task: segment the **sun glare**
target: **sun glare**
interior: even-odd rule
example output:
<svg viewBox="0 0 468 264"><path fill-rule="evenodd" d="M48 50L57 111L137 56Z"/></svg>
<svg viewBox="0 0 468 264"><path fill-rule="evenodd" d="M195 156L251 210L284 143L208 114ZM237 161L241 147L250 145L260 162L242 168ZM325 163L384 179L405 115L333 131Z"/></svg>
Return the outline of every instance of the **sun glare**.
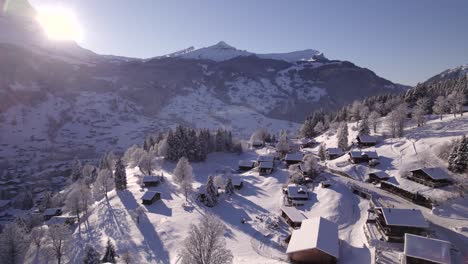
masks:
<svg viewBox="0 0 468 264"><path fill-rule="evenodd" d="M82 31L80 26L76 17L72 11L68 9L59 7L46 7L44 8L39 8L37 18L36 18L43 28L45 32L50 39L57 40L70 40L78 42L82 40Z"/></svg>

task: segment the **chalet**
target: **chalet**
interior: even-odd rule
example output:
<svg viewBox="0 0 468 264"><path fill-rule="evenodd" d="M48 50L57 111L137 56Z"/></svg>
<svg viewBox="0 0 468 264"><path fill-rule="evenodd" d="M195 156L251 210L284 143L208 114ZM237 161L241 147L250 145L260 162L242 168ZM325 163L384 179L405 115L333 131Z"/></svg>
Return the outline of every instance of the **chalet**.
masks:
<svg viewBox="0 0 468 264"><path fill-rule="evenodd" d="M45 210L43 214L44 218L44 220L48 220L53 217L56 216L58 216L62 214L62 209L60 208L49 208Z"/></svg>
<svg viewBox="0 0 468 264"><path fill-rule="evenodd" d="M344 153L342 149L340 148L330 148L326 149L326 157L328 160L332 160L337 158L343 155Z"/></svg>
<svg viewBox="0 0 468 264"><path fill-rule="evenodd" d="M349 155L349 160L353 163L357 164L358 163L369 162L369 163L373 160L378 160L379 158L377 152L373 151L368 151L364 152L358 151L351 151L347 154Z"/></svg>
<svg viewBox="0 0 468 264"><path fill-rule="evenodd" d="M412 209L408 209L386 208L378 207L373 211L377 214L376 220L377 228L384 237L386 241L390 241L401 242L404 240L404 234L407 233L418 235L424 234L429 226L425 219L420 210Z"/></svg>
<svg viewBox="0 0 468 264"><path fill-rule="evenodd" d="M293 164L297 164L302 162L303 158L303 154L299 152L297 153L290 153L286 154L285 158L284 159L288 166Z"/></svg>
<svg viewBox="0 0 468 264"><path fill-rule="evenodd" d="M448 185L450 185L452 182L450 178L445 171L440 168L419 168L421 169L417 169L410 171L410 175L407 178L409 179L427 186L434 187L440 187Z"/></svg>
<svg viewBox="0 0 468 264"><path fill-rule="evenodd" d="M300 227L303 220L307 219L301 212L294 207L286 206L282 205L280 209L281 209L281 215L285 220L288 224L290 226L294 228Z"/></svg>
<svg viewBox="0 0 468 264"><path fill-rule="evenodd" d="M161 198L161 194L160 192L152 191L147 191L142 197L142 204L146 205L150 205L156 201L160 200Z"/></svg>
<svg viewBox="0 0 468 264"><path fill-rule="evenodd" d="M5 210L9 208L11 203L11 200L0 200L0 212Z"/></svg>
<svg viewBox="0 0 468 264"><path fill-rule="evenodd" d="M273 172L274 164L273 162L266 161L264 162L260 162L259 167L259 175L268 175L272 173Z"/></svg>
<svg viewBox="0 0 468 264"><path fill-rule="evenodd" d="M145 188L146 187L151 187L158 186L161 181L161 177L159 176L144 176L142 181Z"/></svg>
<svg viewBox="0 0 468 264"><path fill-rule="evenodd" d="M231 177L234 188L238 190L242 188L243 186L243 182L241 178L242 177L233 177L235 176Z"/></svg>
<svg viewBox="0 0 468 264"><path fill-rule="evenodd" d="M405 234L404 251L401 257L401 264L421 264L419 263L431 264L435 263L440 264L452 264L451 253L451 243L446 241L408 234Z"/></svg>
<svg viewBox="0 0 468 264"><path fill-rule="evenodd" d="M368 174L368 181L371 182L375 182L379 183L379 182L388 180L391 177L384 171L376 171Z"/></svg>
<svg viewBox="0 0 468 264"><path fill-rule="evenodd" d="M293 230L286 252L293 263L337 263L339 256L339 249L338 228L337 224L321 217L317 217L315 218L303 220L300 228L296 230Z"/></svg>
<svg viewBox="0 0 468 264"><path fill-rule="evenodd" d="M253 161L249 161L241 160L240 162L239 160L238 166L238 170L243 172L251 170L255 165L255 162Z"/></svg>
<svg viewBox="0 0 468 264"><path fill-rule="evenodd" d="M262 148L264 146L264 142L263 141L255 140L251 142L251 146L254 148Z"/></svg>
<svg viewBox="0 0 468 264"><path fill-rule="evenodd" d="M377 142L377 139L375 137L368 135L360 135L356 137L357 142L359 146L375 146Z"/></svg>
<svg viewBox="0 0 468 264"><path fill-rule="evenodd" d="M294 205L304 205L303 201L309 199L308 191L306 186L295 184L290 184L285 188L283 189L283 193L286 194L287 199L289 204Z"/></svg>
<svg viewBox="0 0 468 264"><path fill-rule="evenodd" d="M317 143L314 139L304 138L305 139L301 139L299 142L301 148L309 148L314 147Z"/></svg>

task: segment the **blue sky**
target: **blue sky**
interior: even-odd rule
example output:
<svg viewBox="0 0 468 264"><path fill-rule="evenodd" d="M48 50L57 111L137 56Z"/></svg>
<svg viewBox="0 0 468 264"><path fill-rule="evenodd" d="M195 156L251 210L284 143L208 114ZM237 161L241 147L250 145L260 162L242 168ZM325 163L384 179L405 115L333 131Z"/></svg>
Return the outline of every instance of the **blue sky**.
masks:
<svg viewBox="0 0 468 264"><path fill-rule="evenodd" d="M172 0L168 1L144 0L32 0L33 5L58 5L70 8L75 12L84 30L84 38L80 45L102 54L110 54L137 57L150 57L170 53L190 46L201 47L212 45L222 40L237 48L261 53L290 51L310 48L320 50L330 59L348 60L362 67L369 68L381 76L395 82L413 85L449 68L468 63L468 1L464 0L325 0L321 1L307 0L302 1L258 0Z"/></svg>

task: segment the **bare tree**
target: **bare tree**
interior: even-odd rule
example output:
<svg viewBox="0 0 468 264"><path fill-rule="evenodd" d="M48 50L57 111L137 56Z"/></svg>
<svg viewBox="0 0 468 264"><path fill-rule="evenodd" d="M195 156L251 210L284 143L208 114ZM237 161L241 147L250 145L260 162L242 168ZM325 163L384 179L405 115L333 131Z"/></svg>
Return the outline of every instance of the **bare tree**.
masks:
<svg viewBox="0 0 468 264"><path fill-rule="evenodd" d="M453 91L452 93L448 95L447 99L447 103L450 109L450 111L454 116L455 118L457 113L461 116L463 115L463 106L465 102L465 96L463 92L461 91Z"/></svg>
<svg viewBox="0 0 468 264"><path fill-rule="evenodd" d="M211 215L205 215L201 220L197 226L192 224L189 232L189 236L184 240L183 247L180 251L181 261L182 264L227 264L232 263L233 257L232 252L226 248L225 240L223 236L225 231L225 227L219 219Z"/></svg>
<svg viewBox="0 0 468 264"><path fill-rule="evenodd" d="M53 256L57 259L57 263L60 264L62 263L62 260L67 248L69 247L68 242L71 238L71 232L67 226L65 225L50 225L48 231L48 239L50 250Z"/></svg>
<svg viewBox="0 0 468 264"><path fill-rule="evenodd" d="M154 164L155 160L154 154L151 152L146 152L142 154L138 163L139 168L142 173L147 175L151 175L154 168Z"/></svg>
<svg viewBox="0 0 468 264"><path fill-rule="evenodd" d="M434 104L433 109L434 113L440 116L440 120L442 120L442 116L447 112L447 102L445 97L443 96L438 96Z"/></svg>
<svg viewBox="0 0 468 264"><path fill-rule="evenodd" d="M402 103L398 107L388 114L386 121L387 121L387 124L390 129L392 137L402 137L403 135L406 117L406 114L407 108L406 104Z"/></svg>
<svg viewBox="0 0 468 264"><path fill-rule="evenodd" d="M3 231L0 236L0 251L1 263L12 264L21 263L22 260L27 250L28 246L28 238L23 228L14 222L10 224L6 225Z"/></svg>
<svg viewBox="0 0 468 264"><path fill-rule="evenodd" d="M98 194L102 194L103 195L108 199L108 192L112 190L114 187L114 181L113 179L110 171L106 169L104 169L99 171L98 176L93 186L93 190L96 198L98 199L100 198Z"/></svg>
<svg viewBox="0 0 468 264"><path fill-rule="evenodd" d="M289 141L285 132L282 132L280 136L279 140L276 146L278 152L284 155L289 152L290 148Z"/></svg>
<svg viewBox="0 0 468 264"><path fill-rule="evenodd" d="M174 170L173 175L174 173L174 181L179 184L180 188L180 189L184 194L187 202L188 198L188 194L192 191L193 175L193 170L187 158L183 157L178 161L178 162L175 169Z"/></svg>
<svg viewBox="0 0 468 264"><path fill-rule="evenodd" d="M86 184L80 181L73 185L70 192L67 197L65 204L67 209L77 217L78 224L79 230L79 234L81 234L81 216L82 212L87 213L90 204L91 198L91 192Z"/></svg>
<svg viewBox="0 0 468 264"><path fill-rule="evenodd" d="M369 116L369 124L374 132L375 133L377 133L377 129L379 122L379 118L381 117L379 113L374 111L372 111Z"/></svg>
<svg viewBox="0 0 468 264"><path fill-rule="evenodd" d="M45 230L44 226L38 226L34 228L33 228L30 234L31 240L31 242L37 247L35 248L40 248L41 245L46 235L46 228Z"/></svg>

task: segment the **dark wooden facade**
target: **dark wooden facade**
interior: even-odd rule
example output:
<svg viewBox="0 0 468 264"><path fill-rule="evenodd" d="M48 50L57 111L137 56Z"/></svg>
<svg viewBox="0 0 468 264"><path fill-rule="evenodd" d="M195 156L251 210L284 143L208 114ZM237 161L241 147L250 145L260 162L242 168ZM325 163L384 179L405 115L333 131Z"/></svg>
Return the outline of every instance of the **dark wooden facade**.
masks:
<svg viewBox="0 0 468 264"><path fill-rule="evenodd" d="M412 171L411 170L410 176L407 177L408 179L419 183L430 187L441 187L449 185L452 183L449 179L445 178L441 179L435 179L429 176L427 173L420 169Z"/></svg>
<svg viewBox="0 0 468 264"><path fill-rule="evenodd" d="M142 198L142 204L146 205L150 205L156 201L160 200L161 198L161 193L159 192L147 192Z"/></svg>
<svg viewBox="0 0 468 264"><path fill-rule="evenodd" d="M290 253L288 255L292 263L299 264L333 264L337 263L337 259L335 257L328 254L318 249L308 249L310 250L306 250Z"/></svg>

